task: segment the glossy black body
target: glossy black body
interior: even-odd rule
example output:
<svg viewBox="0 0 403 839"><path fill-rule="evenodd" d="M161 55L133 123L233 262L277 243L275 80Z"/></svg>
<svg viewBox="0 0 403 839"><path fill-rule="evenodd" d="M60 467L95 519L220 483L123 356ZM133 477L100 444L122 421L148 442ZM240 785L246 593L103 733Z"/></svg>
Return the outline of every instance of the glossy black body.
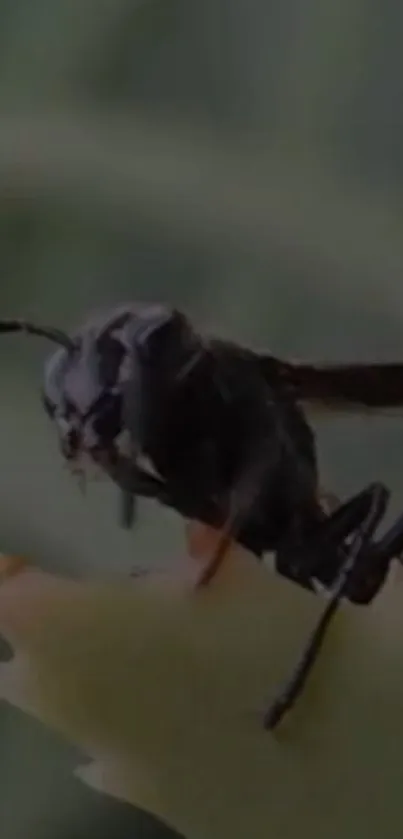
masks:
<svg viewBox="0 0 403 839"><path fill-rule="evenodd" d="M180 313L174 312L163 326L149 331L146 341L139 342L136 351L141 370L141 395L144 434L140 449L152 464L159 477L151 476L125 457L117 455L103 459L103 467L120 488L136 496L150 497L171 508L184 517L220 527L225 523L233 505L237 504L244 510L235 538L258 557L274 551L276 571L309 589L317 590L318 584L331 589L345 555L340 545L320 542L320 528L327 518L318 500L318 474L314 434L297 399L295 388L288 375L289 367L276 359L219 339L199 339L189 323ZM361 564L362 574L357 574L347 594L351 599L361 603L369 602L382 584L387 569L385 563L368 570Z"/></svg>

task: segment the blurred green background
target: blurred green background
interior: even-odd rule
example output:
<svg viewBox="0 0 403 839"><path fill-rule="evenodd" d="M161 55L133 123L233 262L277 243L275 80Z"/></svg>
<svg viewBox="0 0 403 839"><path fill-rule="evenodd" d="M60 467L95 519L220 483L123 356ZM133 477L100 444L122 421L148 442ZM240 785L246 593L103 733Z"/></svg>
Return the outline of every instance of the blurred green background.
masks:
<svg viewBox="0 0 403 839"><path fill-rule="evenodd" d="M165 300L189 311L201 327L287 355L326 360L402 358L403 249L402 220L403 185L402 52L403 7L389 0L163 0L0 0L0 314L25 315L69 329L81 321L91 309L130 299ZM10 337L2 339L0 437L0 526L2 550L30 555L44 567L79 574L86 570L120 574L151 556L157 565L165 561L183 549L180 524L173 515L145 503L136 535L119 532L116 519L117 500L111 486L91 484L84 499L62 465L39 398L42 363L49 349L39 341ZM77 758L59 741L7 707L0 715L0 835L6 839L72 839L90 836L164 837L164 830L130 809L102 800L67 778ZM376 477L393 489L393 513L403 506L403 455L401 419L337 418L317 426L324 485L344 496Z"/></svg>

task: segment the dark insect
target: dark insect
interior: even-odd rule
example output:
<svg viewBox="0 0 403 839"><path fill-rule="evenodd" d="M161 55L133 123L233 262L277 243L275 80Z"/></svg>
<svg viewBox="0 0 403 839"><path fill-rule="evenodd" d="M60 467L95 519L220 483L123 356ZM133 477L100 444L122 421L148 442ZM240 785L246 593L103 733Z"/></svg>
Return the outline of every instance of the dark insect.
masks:
<svg viewBox="0 0 403 839"><path fill-rule="evenodd" d="M328 603L289 682L266 714L264 726L273 730L301 692L321 645L328 626L343 597L357 604L369 604L383 585L392 559L403 552L403 514L381 538L374 540L375 531L386 511L390 492L381 484L372 484L330 513L321 505L314 435L305 418L302 404L318 402L332 409L397 407L403 405L403 364L310 365L285 362L266 353L254 351L226 341L200 335L181 312L162 305L127 305L94 318L73 336L18 320L0 322L0 332L22 331L44 336L61 345L46 364L43 393L45 407L58 431L63 456L76 468L84 456L97 463L119 488L123 501L121 508L123 525L130 526L135 516L136 497L152 497L185 517L221 531L216 550L198 580L198 587L206 587L218 569L229 546L234 539L260 559L266 552L274 552L276 572L308 589L327 591Z"/></svg>

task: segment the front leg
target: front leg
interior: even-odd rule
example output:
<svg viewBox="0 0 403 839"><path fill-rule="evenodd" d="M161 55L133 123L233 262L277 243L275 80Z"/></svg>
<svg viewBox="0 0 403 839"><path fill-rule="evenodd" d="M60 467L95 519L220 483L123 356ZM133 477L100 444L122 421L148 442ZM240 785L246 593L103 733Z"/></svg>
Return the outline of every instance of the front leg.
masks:
<svg viewBox="0 0 403 839"><path fill-rule="evenodd" d="M165 491L164 482L145 471L129 458L115 452L111 453L100 452L95 458L96 462L108 476L119 487L119 520L123 528L128 529L132 527L136 517L136 501L138 497L158 498Z"/></svg>

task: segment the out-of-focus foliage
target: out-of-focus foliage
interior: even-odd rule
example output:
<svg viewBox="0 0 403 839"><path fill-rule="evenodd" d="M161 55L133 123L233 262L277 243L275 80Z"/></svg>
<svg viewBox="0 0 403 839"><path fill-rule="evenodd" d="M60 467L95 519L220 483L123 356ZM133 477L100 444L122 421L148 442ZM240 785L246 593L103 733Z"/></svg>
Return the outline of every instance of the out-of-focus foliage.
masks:
<svg viewBox="0 0 403 839"><path fill-rule="evenodd" d="M292 355L328 358L403 358L402 315L403 242L401 216L403 190L401 92L403 74L400 38L403 10L391 0L341 0L203 0L33 0L23 3L0 1L0 311L5 314L24 313L68 328L91 308L130 298L165 299L189 309L203 326ZM39 342L3 337L0 358L2 390L0 512L1 548L33 555L43 564L80 574L83 568L120 573L131 566L135 538L139 555L150 555L158 565L183 548L179 524L170 514L142 504L142 524L134 537L117 530L115 495L109 486L90 486L85 500L62 469L53 437L41 410L38 394L42 361L48 348ZM395 509L403 505L401 421L347 419L319 429L324 483L344 495L376 477L391 483ZM2 719L1 782L0 833L7 839L36 836L33 822L52 818L66 795L63 780L52 797L42 796L49 764L57 759L57 748L38 747L34 780L9 768L24 764L31 740L21 721L6 711Z"/></svg>

